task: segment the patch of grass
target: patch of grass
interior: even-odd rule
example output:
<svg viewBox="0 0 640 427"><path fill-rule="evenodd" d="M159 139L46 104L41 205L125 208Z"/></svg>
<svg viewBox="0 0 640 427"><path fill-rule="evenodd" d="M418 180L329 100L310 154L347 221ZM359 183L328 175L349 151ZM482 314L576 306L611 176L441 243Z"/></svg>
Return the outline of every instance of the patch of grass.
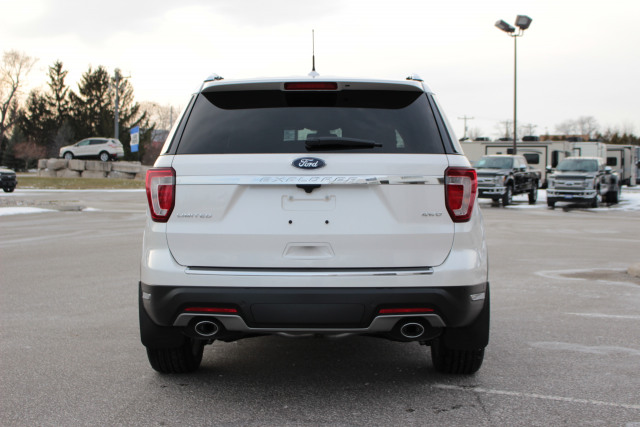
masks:
<svg viewBox="0 0 640 427"><path fill-rule="evenodd" d="M29 189L62 189L66 190L97 189L145 189L145 181L139 180L102 178L61 178L41 177L25 175L18 175L18 188Z"/></svg>

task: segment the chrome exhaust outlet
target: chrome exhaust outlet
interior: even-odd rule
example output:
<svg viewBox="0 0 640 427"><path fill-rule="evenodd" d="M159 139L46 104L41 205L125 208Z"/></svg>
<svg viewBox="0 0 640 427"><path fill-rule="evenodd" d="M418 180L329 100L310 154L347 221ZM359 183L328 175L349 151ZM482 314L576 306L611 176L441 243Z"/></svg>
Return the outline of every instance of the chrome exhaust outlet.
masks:
<svg viewBox="0 0 640 427"><path fill-rule="evenodd" d="M199 336L202 337L210 338L216 335L220 331L220 327L216 322L208 320L202 320L195 324L194 329L195 333Z"/></svg>
<svg viewBox="0 0 640 427"><path fill-rule="evenodd" d="M425 331L424 327L421 323L415 322L407 322L400 327L399 331L402 336L407 339L416 339L423 335Z"/></svg>

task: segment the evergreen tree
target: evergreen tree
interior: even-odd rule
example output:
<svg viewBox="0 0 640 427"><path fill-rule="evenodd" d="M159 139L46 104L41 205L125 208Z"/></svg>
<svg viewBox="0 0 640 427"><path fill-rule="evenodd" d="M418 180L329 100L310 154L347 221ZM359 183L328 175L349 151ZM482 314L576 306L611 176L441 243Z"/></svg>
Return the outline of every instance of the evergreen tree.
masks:
<svg viewBox="0 0 640 427"><path fill-rule="evenodd" d="M63 63L59 60L49 67L49 80L48 84L50 91L46 96L49 107L54 117L58 129L60 129L69 118L69 111L70 107L69 96L69 89L65 84L65 79L69 71L63 70Z"/></svg>
<svg viewBox="0 0 640 427"><path fill-rule="evenodd" d="M19 120L19 125L24 136L24 140L32 141L41 146L48 147L53 141L56 130L56 125L55 120L49 106L46 96L36 91L31 91L26 102L25 109Z"/></svg>
<svg viewBox="0 0 640 427"><path fill-rule="evenodd" d="M84 73L78 87L78 94L71 90L69 95L72 129L77 139L93 136L112 137L114 132L116 89L118 93L119 133L118 138L123 144L125 150L126 158L131 160L142 158L144 143L149 141L154 127L149 121L146 111L141 111L140 105L134 101L133 88L127 78L120 77L117 79L111 78L103 66L100 66L94 70L90 67L88 71ZM140 154L130 152L130 129L136 126L140 127Z"/></svg>
<svg viewBox="0 0 640 427"><path fill-rule="evenodd" d="M88 71L84 73L78 86L78 94L71 90L69 94L71 117L72 115L72 126L78 139L94 136L111 136L113 127L113 103L110 94L110 79L106 70L103 66L99 66L94 72L90 66Z"/></svg>

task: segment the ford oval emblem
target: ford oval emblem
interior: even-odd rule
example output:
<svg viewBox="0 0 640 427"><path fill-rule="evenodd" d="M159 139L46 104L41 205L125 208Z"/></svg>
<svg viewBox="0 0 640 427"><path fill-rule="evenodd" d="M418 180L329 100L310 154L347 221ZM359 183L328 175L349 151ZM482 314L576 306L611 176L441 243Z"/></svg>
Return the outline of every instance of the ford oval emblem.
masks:
<svg viewBox="0 0 640 427"><path fill-rule="evenodd" d="M303 169L316 169L324 167L326 164L322 159L311 157L304 157L302 158L298 158L293 161L292 164L295 167Z"/></svg>

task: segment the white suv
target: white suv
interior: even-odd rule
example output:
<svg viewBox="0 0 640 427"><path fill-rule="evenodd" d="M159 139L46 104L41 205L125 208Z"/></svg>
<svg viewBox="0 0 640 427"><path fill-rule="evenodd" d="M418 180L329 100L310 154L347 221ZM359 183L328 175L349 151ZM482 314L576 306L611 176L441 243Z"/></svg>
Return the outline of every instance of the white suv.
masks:
<svg viewBox="0 0 640 427"><path fill-rule="evenodd" d="M124 157L124 151L122 143L118 139L108 138L93 137L84 139L72 145L62 147L59 152L59 157L69 160L75 158L90 158L95 157L104 162Z"/></svg>
<svg viewBox="0 0 640 427"><path fill-rule="evenodd" d="M204 346L216 340L226 342L259 335L304 336L342 336L361 334L430 346L434 368L441 372L469 374L480 369L489 337L489 290L487 256L481 214L476 204L477 180L431 91L416 77L401 81L311 78L228 81L217 77L206 80L192 98L147 177L148 215L144 236L139 301L141 338L153 369L165 373L190 372L200 367Z"/></svg>

